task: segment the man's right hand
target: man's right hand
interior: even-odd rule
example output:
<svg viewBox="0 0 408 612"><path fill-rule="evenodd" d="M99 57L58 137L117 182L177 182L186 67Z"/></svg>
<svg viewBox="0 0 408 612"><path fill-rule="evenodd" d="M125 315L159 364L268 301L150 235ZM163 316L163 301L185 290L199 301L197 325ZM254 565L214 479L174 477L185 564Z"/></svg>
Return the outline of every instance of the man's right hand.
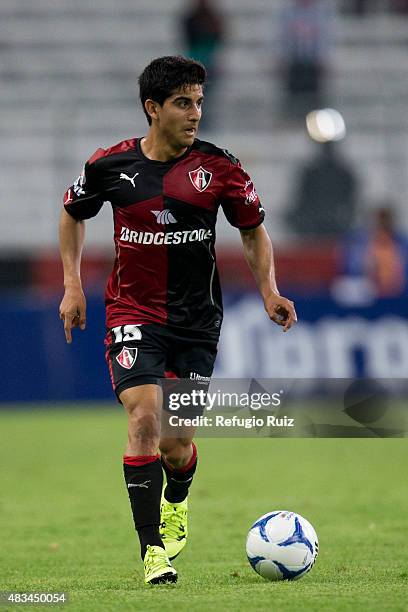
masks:
<svg viewBox="0 0 408 612"><path fill-rule="evenodd" d="M72 343L72 335L71 330L76 327L78 327L82 330L84 330L86 326L86 299L81 287L76 288L66 288L64 296L59 309L60 318L64 324L64 330L67 343Z"/></svg>

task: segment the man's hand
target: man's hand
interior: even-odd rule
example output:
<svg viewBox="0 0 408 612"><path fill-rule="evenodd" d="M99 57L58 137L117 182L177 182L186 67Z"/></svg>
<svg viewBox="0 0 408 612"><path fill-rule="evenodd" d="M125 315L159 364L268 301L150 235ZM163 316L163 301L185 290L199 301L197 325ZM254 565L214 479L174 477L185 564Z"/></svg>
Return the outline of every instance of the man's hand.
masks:
<svg viewBox="0 0 408 612"><path fill-rule="evenodd" d="M284 297L274 293L267 296L264 300L264 307L270 318L272 320L279 325L283 327L284 332L288 331L297 320L297 317L293 302Z"/></svg>
<svg viewBox="0 0 408 612"><path fill-rule="evenodd" d="M64 330L67 343L71 343L72 341L71 329L78 327L82 330L84 330L86 326L86 301L82 288L78 287L76 288L66 288L64 296L59 309L60 318L64 323Z"/></svg>

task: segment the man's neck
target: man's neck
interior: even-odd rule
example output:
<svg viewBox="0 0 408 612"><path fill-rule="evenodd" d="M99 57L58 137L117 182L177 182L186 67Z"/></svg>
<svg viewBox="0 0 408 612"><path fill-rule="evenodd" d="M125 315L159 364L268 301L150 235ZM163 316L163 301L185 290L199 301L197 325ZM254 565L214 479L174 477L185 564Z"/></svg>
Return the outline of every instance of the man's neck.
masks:
<svg viewBox="0 0 408 612"><path fill-rule="evenodd" d="M186 153L187 147L179 148L175 148L167 141L162 138L151 129L150 129L146 137L142 138L140 144L143 154L149 159L156 161L166 162L177 158Z"/></svg>

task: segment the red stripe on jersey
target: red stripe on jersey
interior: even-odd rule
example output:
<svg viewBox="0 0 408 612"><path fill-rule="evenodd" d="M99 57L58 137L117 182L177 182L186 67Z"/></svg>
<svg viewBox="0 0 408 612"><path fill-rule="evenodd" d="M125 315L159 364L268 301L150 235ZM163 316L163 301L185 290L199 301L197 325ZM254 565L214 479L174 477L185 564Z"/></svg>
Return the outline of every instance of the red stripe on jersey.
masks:
<svg viewBox="0 0 408 612"><path fill-rule="evenodd" d="M106 156L106 152L104 149L100 148L98 148L93 154L89 160L88 159L88 164L91 164L97 160L105 156Z"/></svg>
<svg viewBox="0 0 408 612"><path fill-rule="evenodd" d="M136 144L136 139L135 138L131 139L128 139L120 142L107 149L98 148L88 161L89 164L91 164L100 158L108 156L113 154L122 153L135 148Z"/></svg>
<svg viewBox="0 0 408 612"><path fill-rule="evenodd" d="M159 454L154 455L150 455L142 456L144 455L137 456L133 456L123 455L123 463L129 465L139 467L147 464L152 463L160 458Z"/></svg>
<svg viewBox="0 0 408 612"><path fill-rule="evenodd" d="M113 372L112 361L110 357L109 351L112 344L112 339L111 332L107 332L104 343L106 348L105 353L105 358L107 362L111 381L112 386L114 391L115 391L115 385Z"/></svg>

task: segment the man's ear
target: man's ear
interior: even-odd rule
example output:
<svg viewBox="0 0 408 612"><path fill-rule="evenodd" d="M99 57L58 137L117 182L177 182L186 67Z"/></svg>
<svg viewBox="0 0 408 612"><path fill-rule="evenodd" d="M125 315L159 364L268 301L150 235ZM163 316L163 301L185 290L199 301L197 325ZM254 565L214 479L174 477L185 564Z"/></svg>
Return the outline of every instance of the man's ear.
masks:
<svg viewBox="0 0 408 612"><path fill-rule="evenodd" d="M145 107L146 111L151 118L152 119L157 119L158 117L158 110L159 104L151 99L147 99L145 102Z"/></svg>

